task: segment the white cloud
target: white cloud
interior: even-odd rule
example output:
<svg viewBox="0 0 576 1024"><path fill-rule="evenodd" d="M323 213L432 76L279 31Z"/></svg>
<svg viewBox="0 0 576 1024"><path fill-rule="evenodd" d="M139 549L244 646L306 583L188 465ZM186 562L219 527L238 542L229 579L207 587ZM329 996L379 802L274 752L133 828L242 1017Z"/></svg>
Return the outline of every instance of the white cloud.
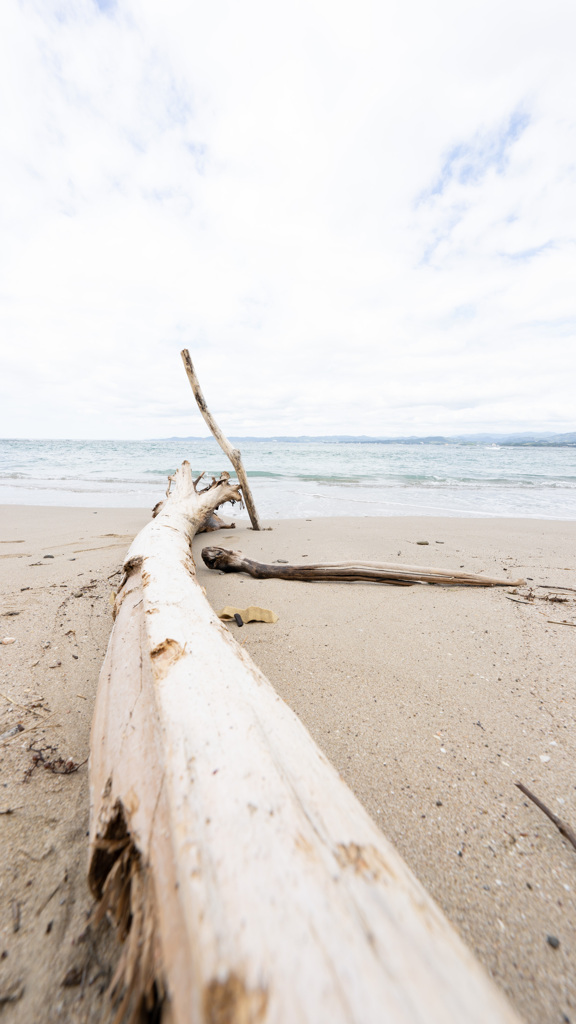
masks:
<svg viewBox="0 0 576 1024"><path fill-rule="evenodd" d="M179 348L190 347L212 410L230 433L421 433L487 429L576 429L572 383L576 366L575 232L576 118L573 108L576 74L572 55L576 10L567 0L552 0L543 19L541 4L516 0L457 3L297 2L284 8L257 1L203 5L175 0L68 0L5 2L0 15L0 93L3 99L0 166L0 327L5 355L0 390L0 436L138 437L204 433L180 364Z"/></svg>

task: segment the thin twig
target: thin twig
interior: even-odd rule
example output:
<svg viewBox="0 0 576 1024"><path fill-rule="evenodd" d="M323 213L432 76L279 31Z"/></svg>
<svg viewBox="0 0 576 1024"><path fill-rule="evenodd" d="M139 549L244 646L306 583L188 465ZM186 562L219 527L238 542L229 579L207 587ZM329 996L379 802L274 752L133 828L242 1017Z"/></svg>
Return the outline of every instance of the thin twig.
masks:
<svg viewBox="0 0 576 1024"><path fill-rule="evenodd" d="M61 889L62 885L66 882L65 876L52 891L48 897L44 901L36 912L37 918L41 914L51 900L57 893Z"/></svg>
<svg viewBox="0 0 576 1024"><path fill-rule="evenodd" d="M20 704L12 699L11 697L4 693L0 691L0 696L13 705L27 712L36 714L39 718L43 718L47 717L41 714L36 708L28 707L24 705Z"/></svg>
<svg viewBox="0 0 576 1024"><path fill-rule="evenodd" d="M559 624L570 626L576 626L576 623L570 622L563 620L547 620L548 623Z"/></svg>
<svg viewBox="0 0 576 1024"><path fill-rule="evenodd" d="M521 782L516 782L515 785L554 823L560 832L573 846L576 850L576 834L569 825L564 822L556 815L536 796Z"/></svg>
<svg viewBox="0 0 576 1024"><path fill-rule="evenodd" d="M46 722L57 714L57 712L53 712L53 713L47 716L43 716L40 720L28 726L21 730L13 736L5 738L2 742L7 743L16 736L22 736L26 732L31 731L40 727Z"/></svg>
<svg viewBox="0 0 576 1024"><path fill-rule="evenodd" d="M563 590L572 592L576 592L576 588L563 586L561 585L556 586L550 585L539 585L540 589Z"/></svg>

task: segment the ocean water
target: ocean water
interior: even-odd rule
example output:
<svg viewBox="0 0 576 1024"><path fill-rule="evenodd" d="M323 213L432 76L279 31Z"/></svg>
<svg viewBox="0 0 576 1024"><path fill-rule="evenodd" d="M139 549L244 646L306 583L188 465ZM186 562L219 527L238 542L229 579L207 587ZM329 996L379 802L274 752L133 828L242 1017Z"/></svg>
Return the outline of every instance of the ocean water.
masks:
<svg viewBox="0 0 576 1024"><path fill-rule="evenodd" d="M302 442L243 442L240 446L260 518L305 518L347 515L366 516L416 515L470 517L520 517L566 520L576 520L576 449L484 446L455 443L450 445ZM158 441L0 440L0 503L92 507L152 507L165 493L167 477L187 457L195 474L205 471L208 477L232 468L214 440L198 441ZM231 517L246 518L245 510L231 509Z"/></svg>

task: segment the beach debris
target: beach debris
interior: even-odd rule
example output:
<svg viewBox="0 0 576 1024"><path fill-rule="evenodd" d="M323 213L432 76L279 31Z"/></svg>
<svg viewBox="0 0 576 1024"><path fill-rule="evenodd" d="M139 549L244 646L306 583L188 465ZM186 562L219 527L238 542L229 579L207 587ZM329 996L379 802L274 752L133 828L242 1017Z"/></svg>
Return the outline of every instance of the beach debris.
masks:
<svg viewBox="0 0 576 1024"><path fill-rule="evenodd" d="M507 599L515 603L535 608L537 608L537 601L555 604L568 604L574 602L574 598L565 593L558 593L558 591L567 591L571 593L575 592L573 588L567 588L559 586L545 585L534 587L528 587L524 591L515 586L509 593L505 595ZM576 622L567 619L563 620L552 620L547 618L544 620L548 623L557 625L576 626ZM537 590L554 591L553 593L538 593ZM538 608L539 614L545 614L542 608Z"/></svg>
<svg viewBox="0 0 576 1024"><path fill-rule="evenodd" d="M244 624L243 620L240 614L239 613L235 613L234 615L234 619L239 627L242 627Z"/></svg>
<svg viewBox="0 0 576 1024"><path fill-rule="evenodd" d="M216 513L212 513L202 528L201 532L211 532L224 529L236 529L236 522L229 523L225 523Z"/></svg>
<svg viewBox="0 0 576 1024"><path fill-rule="evenodd" d="M39 917L53 898L68 881L68 873L66 869L62 878L54 888L44 900L40 906L36 911L36 917Z"/></svg>
<svg viewBox="0 0 576 1024"><path fill-rule="evenodd" d="M14 637L4 637L1 642L2 645L10 645L16 642L16 638Z"/></svg>
<svg viewBox="0 0 576 1024"><path fill-rule="evenodd" d="M300 1020L303 1006L309 1019L337 1024L378 1024L386 1018L426 1019L433 1004L438 1020L485 1020L495 1024L511 1024L519 1019L461 942L445 917L316 745L310 734L233 637L220 625L197 580L189 545L213 508L242 495L225 474L206 491L196 490L188 463L177 472L163 509L134 539L124 564L126 582L118 588L117 613L97 691L90 755L91 810L89 884L98 905L95 917L113 920L124 947L112 986L125 1012L168 992L172 1018L223 1021Z"/></svg>
<svg viewBox="0 0 576 1024"><path fill-rule="evenodd" d="M420 546L427 546L429 545L429 541L425 540L420 540L422 541L417 541L416 544Z"/></svg>
<svg viewBox="0 0 576 1024"><path fill-rule="evenodd" d="M66 760L60 756L56 756L59 748L49 745L42 747L37 747L31 742L27 750L32 753L32 765L28 768L24 774L24 781L29 781L35 769L41 766L46 770L54 774L68 775L77 772L83 765L87 763L88 758L81 762L76 762L69 756Z"/></svg>
<svg viewBox="0 0 576 1024"><path fill-rule="evenodd" d="M207 547L202 550L202 557L208 568L225 572L244 572L256 579L271 578L306 581L355 582L370 582L409 586L418 583L476 586L511 586L510 581L451 570L375 562L340 562L304 565L281 565L260 563L244 557L240 553L217 547ZM514 586L522 585L519 580Z"/></svg>
<svg viewBox="0 0 576 1024"><path fill-rule="evenodd" d="M242 609L230 606L227 606L217 613L219 618L223 620L228 620L237 619L237 615L241 620L238 625L250 622L256 622L273 623L277 622L279 617L274 611L256 606L252 606Z"/></svg>
<svg viewBox="0 0 576 1024"><path fill-rule="evenodd" d="M249 515L252 527L256 531L260 530L260 523L251 491L241 458L241 452L232 446L215 421L207 406L188 349L182 349L181 356L185 370L200 412L214 437L232 464L236 472L241 490L243 500Z"/></svg>
<svg viewBox="0 0 576 1024"><path fill-rule="evenodd" d="M535 804L556 826L560 832L572 845L576 850L576 832L552 811L533 793L522 783L518 781L515 784L517 788Z"/></svg>
<svg viewBox="0 0 576 1024"><path fill-rule="evenodd" d="M17 900L12 900L11 903L12 925L12 929L13 933L17 933L20 929L21 921L21 903Z"/></svg>
<svg viewBox="0 0 576 1024"><path fill-rule="evenodd" d="M25 730L21 723L17 723L14 727L0 735L0 741L7 739Z"/></svg>
<svg viewBox="0 0 576 1024"><path fill-rule="evenodd" d="M546 938L547 943L554 949L559 948L560 944L560 940L556 936L549 934Z"/></svg>
<svg viewBox="0 0 576 1024"><path fill-rule="evenodd" d="M45 559L54 559L55 556L52 554L46 554L42 557Z"/></svg>

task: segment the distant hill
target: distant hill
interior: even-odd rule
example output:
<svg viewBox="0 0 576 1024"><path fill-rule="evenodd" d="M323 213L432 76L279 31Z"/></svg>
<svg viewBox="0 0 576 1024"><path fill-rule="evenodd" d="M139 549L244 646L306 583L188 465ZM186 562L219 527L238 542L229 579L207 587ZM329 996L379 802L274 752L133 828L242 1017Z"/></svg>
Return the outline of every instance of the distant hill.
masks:
<svg viewBox="0 0 576 1024"><path fill-rule="evenodd" d="M480 445L495 444L502 446L555 447L576 447L576 432L557 434L550 432L525 432L521 433L485 433L456 435L447 437L441 435L419 436L385 437L362 435L328 435L272 436L268 437L246 436L232 436L229 440L235 443L254 442L313 443L366 443L418 445L423 444L439 445L458 444ZM202 441L211 440L209 435L204 437L171 437L158 440L175 441Z"/></svg>

